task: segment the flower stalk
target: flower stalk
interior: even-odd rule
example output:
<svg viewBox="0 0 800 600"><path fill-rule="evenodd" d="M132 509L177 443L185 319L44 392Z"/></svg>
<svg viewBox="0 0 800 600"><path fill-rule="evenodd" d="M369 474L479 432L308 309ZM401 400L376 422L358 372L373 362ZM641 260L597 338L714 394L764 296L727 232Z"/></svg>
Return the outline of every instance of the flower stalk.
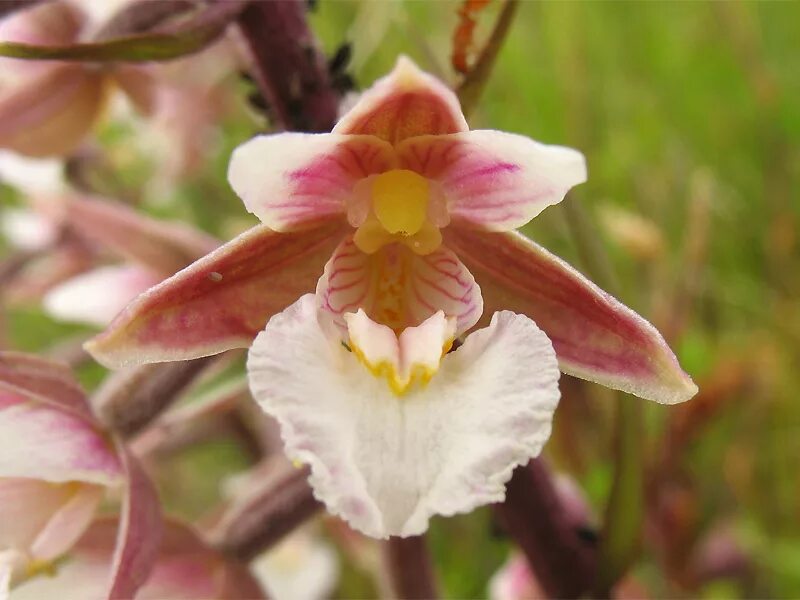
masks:
<svg viewBox="0 0 800 600"><path fill-rule="evenodd" d="M309 469L287 468L270 470L271 477L263 478L258 488L250 490L230 506L207 536L210 544L224 554L241 561L248 561L277 544L280 540L316 513L321 506L314 497L307 482Z"/></svg>
<svg viewBox="0 0 800 600"><path fill-rule="evenodd" d="M251 2L242 13L238 21L239 28L249 48L252 59L252 74L264 98L267 102L276 126L281 129L312 132L328 132L336 122L338 107L338 94L334 91L324 58L319 49L305 19L306 4L298 0L281 2Z"/></svg>
<svg viewBox="0 0 800 600"><path fill-rule="evenodd" d="M111 374L104 382L92 399L93 407L101 422L125 437L130 437L143 429L157 416L177 399L181 391L191 384L214 359L212 356L188 361L162 364L158 363L124 369Z"/></svg>
<svg viewBox="0 0 800 600"><path fill-rule="evenodd" d="M404 538L396 537L391 537L383 544L384 556L394 597L405 600L416 600L433 599L439 597L432 563L425 535Z"/></svg>
<svg viewBox="0 0 800 600"><path fill-rule="evenodd" d="M541 459L534 459L525 466L517 468L507 486L505 502L494 506L503 528L513 537L524 553L539 582L550 598L577 598L589 591L593 585L597 564L596 549L591 541L581 536L582 523L574 522L557 493L549 470Z"/></svg>

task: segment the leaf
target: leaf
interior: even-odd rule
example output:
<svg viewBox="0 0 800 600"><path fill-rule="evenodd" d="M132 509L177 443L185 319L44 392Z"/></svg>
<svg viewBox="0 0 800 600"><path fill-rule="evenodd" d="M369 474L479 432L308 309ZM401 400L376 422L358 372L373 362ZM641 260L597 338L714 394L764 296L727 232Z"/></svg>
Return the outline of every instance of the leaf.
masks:
<svg viewBox="0 0 800 600"><path fill-rule="evenodd" d="M235 19L244 8L248 2L236 0L214 4L207 7L177 24L173 24L149 32L129 35L99 42L80 43L62 46L41 46L9 42L0 44L0 56L34 60L41 59L50 59L106 62L111 61L134 62L169 60L199 51L218 38L230 22Z"/></svg>

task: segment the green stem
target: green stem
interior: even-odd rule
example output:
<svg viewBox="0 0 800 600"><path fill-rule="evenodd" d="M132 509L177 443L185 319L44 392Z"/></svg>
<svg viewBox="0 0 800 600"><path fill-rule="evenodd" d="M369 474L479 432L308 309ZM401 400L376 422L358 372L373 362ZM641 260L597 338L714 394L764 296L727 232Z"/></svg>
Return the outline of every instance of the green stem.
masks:
<svg viewBox="0 0 800 600"><path fill-rule="evenodd" d="M629 395L619 394L615 417L614 478L604 514L596 588L598 595L606 595L634 561L639 551L642 524L644 515L643 502L643 442L642 405L640 400Z"/></svg>
<svg viewBox="0 0 800 600"><path fill-rule="evenodd" d="M605 510L601 534L598 571L595 588L598 595L608 595L614 584L621 578L638 554L643 517L643 430L641 401L631 396L619 392L615 416L614 473L612 485ZM599 285L612 294L617 295L618 283L608 256L589 215L574 196L561 204L586 272Z"/></svg>
<svg viewBox="0 0 800 600"><path fill-rule="evenodd" d="M390 581L395 597L401 600L432 600L439 597L433 565L428 548L426 539L424 535L404 538L390 537L383 545L384 553Z"/></svg>

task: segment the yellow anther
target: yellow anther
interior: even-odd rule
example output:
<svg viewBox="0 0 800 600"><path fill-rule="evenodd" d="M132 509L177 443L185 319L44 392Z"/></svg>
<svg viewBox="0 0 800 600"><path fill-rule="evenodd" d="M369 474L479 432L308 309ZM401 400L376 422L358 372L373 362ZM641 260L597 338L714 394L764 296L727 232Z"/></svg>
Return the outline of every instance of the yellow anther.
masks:
<svg viewBox="0 0 800 600"><path fill-rule="evenodd" d="M380 223L389 233L407 236L416 234L422 227L426 220L429 195L429 185L426 179L414 172L407 170L392 170L377 176L374 180L372 190L373 208L375 215Z"/></svg>

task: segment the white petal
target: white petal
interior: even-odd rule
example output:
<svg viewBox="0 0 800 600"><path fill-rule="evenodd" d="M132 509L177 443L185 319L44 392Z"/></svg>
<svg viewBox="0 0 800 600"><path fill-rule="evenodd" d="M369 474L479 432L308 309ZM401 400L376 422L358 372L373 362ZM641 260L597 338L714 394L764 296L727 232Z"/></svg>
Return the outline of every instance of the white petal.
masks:
<svg viewBox="0 0 800 600"><path fill-rule="evenodd" d="M54 319L84 323L100 327L106 327L120 311L124 308L135 298L161 281L162 277L146 269L131 265L118 265L101 267L74 277L51 289L42 300L45 311Z"/></svg>
<svg viewBox="0 0 800 600"><path fill-rule="evenodd" d="M372 376L350 351L326 338L318 322L314 296L308 295L271 320L251 348L247 365L252 393L264 410L279 420L288 456L312 466L310 482L318 498L355 528L373 537L418 535L426 530L431 514L451 515L504 499L504 486L514 467L538 455L550 432L552 415L559 399L557 362L550 341L529 318L507 312L496 313L489 327L471 334L460 349L445 356L438 371L427 387L411 389L402 399L392 394L385 382Z"/></svg>
<svg viewBox="0 0 800 600"><path fill-rule="evenodd" d="M339 574L339 566L336 554L331 547L309 532L301 530L293 534L271 550L257 558L251 565L251 569L271 600L322 600L332 596Z"/></svg>
<svg viewBox="0 0 800 600"><path fill-rule="evenodd" d="M72 485L73 493L51 517L46 525L39 533L31 546L31 556L41 560L52 560L69 549L89 525L104 494L104 487L92 484L74 483L76 484L59 484L63 486Z"/></svg>
<svg viewBox="0 0 800 600"><path fill-rule="evenodd" d="M6 150L0 150L0 181L12 186L29 195L40 194L56 194L64 191L67 186L64 180L63 172L64 166L62 160L53 158L31 158Z"/></svg>
<svg viewBox="0 0 800 600"><path fill-rule="evenodd" d="M64 503L71 493L66 485L52 485L39 480L16 478L0 478L0 512L3 516L0 526L0 549L15 549L19 551L27 551L38 533L45 525L50 516Z"/></svg>
<svg viewBox="0 0 800 600"><path fill-rule="evenodd" d="M56 240L58 233L58 228L53 221L31 210L9 208L5 208L0 216L0 231L9 244L21 250L28 251L35 251L44 249Z"/></svg>
<svg viewBox="0 0 800 600"><path fill-rule="evenodd" d="M11 576L17 561L18 554L13 551L0 551L0 600L8 600L10 587Z"/></svg>

